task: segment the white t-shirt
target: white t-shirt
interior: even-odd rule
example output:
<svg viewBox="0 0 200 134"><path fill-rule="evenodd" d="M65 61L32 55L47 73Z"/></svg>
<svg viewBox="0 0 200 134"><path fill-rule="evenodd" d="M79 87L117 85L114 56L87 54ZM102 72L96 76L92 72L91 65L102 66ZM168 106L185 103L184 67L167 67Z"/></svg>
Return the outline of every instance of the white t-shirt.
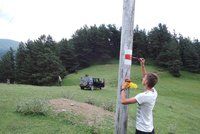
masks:
<svg viewBox="0 0 200 134"><path fill-rule="evenodd" d="M136 129L144 132L152 132L153 128L154 128L153 125L153 113L152 111L154 107L156 100L157 96L157 92L154 87L152 91L150 91L148 90L142 93L137 94L135 97L135 100L136 98L138 104L137 108L136 121Z"/></svg>

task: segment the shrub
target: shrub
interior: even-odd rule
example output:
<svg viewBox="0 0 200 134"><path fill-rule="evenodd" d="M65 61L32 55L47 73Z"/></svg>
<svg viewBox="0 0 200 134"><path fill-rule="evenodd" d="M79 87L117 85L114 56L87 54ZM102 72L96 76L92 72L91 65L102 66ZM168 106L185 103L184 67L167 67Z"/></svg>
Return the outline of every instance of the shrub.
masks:
<svg viewBox="0 0 200 134"><path fill-rule="evenodd" d="M94 118L93 122L90 127L90 133L93 134L100 134L100 128L99 130L100 125L99 127L100 124L97 123L97 118L95 116L95 120Z"/></svg>
<svg viewBox="0 0 200 134"><path fill-rule="evenodd" d="M16 112L26 115L44 115L44 116L48 114L50 111L50 107L47 102L46 100L40 99L32 99L34 100L22 101L24 102L19 102L16 107Z"/></svg>
<svg viewBox="0 0 200 134"><path fill-rule="evenodd" d="M82 123L83 121L83 117L74 113L69 111L65 111L65 112L58 113L57 116L59 118L66 124L71 125L78 125Z"/></svg>
<svg viewBox="0 0 200 134"><path fill-rule="evenodd" d="M169 67L169 71L172 75L176 77L180 77L181 76L180 72L181 62L179 60L175 60Z"/></svg>
<svg viewBox="0 0 200 134"><path fill-rule="evenodd" d="M104 110L111 111L109 112L114 112L115 105L114 102L110 101L107 102L102 104L104 105L102 106Z"/></svg>
<svg viewBox="0 0 200 134"><path fill-rule="evenodd" d="M67 99L73 100L74 98L75 95L76 97L76 94L66 94L62 93L61 97Z"/></svg>
<svg viewBox="0 0 200 134"><path fill-rule="evenodd" d="M91 98L86 98L88 99L84 102L92 105L95 105L95 99Z"/></svg>

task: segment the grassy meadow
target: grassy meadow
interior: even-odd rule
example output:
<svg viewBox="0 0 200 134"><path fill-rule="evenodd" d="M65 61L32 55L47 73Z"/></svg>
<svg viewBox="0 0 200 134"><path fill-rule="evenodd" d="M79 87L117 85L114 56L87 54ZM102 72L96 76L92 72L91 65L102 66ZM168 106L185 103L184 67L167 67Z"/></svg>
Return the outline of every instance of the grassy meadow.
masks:
<svg viewBox="0 0 200 134"><path fill-rule="evenodd" d="M118 71L118 64L114 62L113 63L102 65L95 65L85 69L78 71L78 73L66 76L61 87L57 86L53 86L49 87L45 86L37 86L13 84L8 85L6 84L0 84L0 134L53 134L57 133L70 134L88 134L97 133L108 134L114 132L114 120L111 119L99 124L94 123L93 127L83 123L84 117L81 117L72 113L63 113L56 115L50 113L46 116L38 115L24 115L16 112L16 107L19 103L34 99L42 99L46 100L60 98L66 98L81 102L85 102L92 101L96 106L100 107L107 105L115 109ZM200 114L200 74L195 74L187 72L181 72L182 76L179 78L172 77L169 73L164 70L148 65L146 70L159 73L159 82L156 87L158 93L158 97L155 109L154 110L154 125L157 134L199 134ZM79 83L80 77L86 74L91 76L103 78L106 80L106 87L102 90L96 90L92 91L86 90L80 90ZM134 134L135 130L135 123L136 105L129 105L129 111L128 134ZM142 89L140 66L136 65L133 65L131 71L131 79ZM130 90L130 96L133 96L140 92L140 90Z"/></svg>

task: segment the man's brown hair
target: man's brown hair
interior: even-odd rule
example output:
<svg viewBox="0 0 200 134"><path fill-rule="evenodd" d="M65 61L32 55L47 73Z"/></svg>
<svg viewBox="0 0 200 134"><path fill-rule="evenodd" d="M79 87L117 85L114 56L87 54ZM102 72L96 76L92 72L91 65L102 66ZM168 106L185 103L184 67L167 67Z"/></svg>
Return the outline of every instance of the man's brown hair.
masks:
<svg viewBox="0 0 200 134"><path fill-rule="evenodd" d="M158 77L157 74L153 73L147 73L146 80L147 78L147 86L150 88L154 87L158 81Z"/></svg>

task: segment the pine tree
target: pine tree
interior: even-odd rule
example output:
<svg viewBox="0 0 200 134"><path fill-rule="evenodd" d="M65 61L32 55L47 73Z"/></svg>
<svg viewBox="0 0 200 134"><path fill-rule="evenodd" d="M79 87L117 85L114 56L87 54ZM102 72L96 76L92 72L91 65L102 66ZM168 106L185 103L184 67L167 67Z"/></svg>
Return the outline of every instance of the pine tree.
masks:
<svg viewBox="0 0 200 134"><path fill-rule="evenodd" d="M180 52L180 48L177 41L174 39L172 39L171 42L168 43L164 45L162 49L157 57L156 61L157 65L163 67L168 68L168 69L172 75L177 76L175 77L179 77L180 75L180 67L182 63L181 64Z"/></svg>
<svg viewBox="0 0 200 134"><path fill-rule="evenodd" d="M139 28L137 25L136 28L134 30L133 46L133 56L138 57L145 57L143 58L147 57L147 52L148 54L147 48L147 44L148 44L146 32L145 30L139 30Z"/></svg>
<svg viewBox="0 0 200 134"><path fill-rule="evenodd" d="M69 73L71 73L75 72L78 68L78 64L77 59L75 54L74 45L73 47L72 43L68 42L67 39L62 39L59 43L59 57L62 62L62 64Z"/></svg>
<svg viewBox="0 0 200 134"><path fill-rule="evenodd" d="M10 50L4 55L3 56L1 59L0 64L0 78L1 82L6 82L8 78L12 84L13 82L14 84L15 78L15 62L14 51L11 47Z"/></svg>
<svg viewBox="0 0 200 134"><path fill-rule="evenodd" d="M32 84L39 85L50 85L56 82L57 82L59 74L63 78L65 74L65 70L61 63L58 56L57 57L55 49L56 45L56 44L50 36L46 37L47 36L42 36L35 41L34 42L30 50L31 53L36 53L33 55L29 55L31 56L31 60L34 68L32 69L35 71L33 71L31 76Z"/></svg>
<svg viewBox="0 0 200 134"><path fill-rule="evenodd" d="M199 66L197 70L198 73L200 73L200 43L197 39L195 40L194 40L193 44L195 49L197 53L199 58L198 59L198 63L197 63Z"/></svg>
<svg viewBox="0 0 200 134"><path fill-rule="evenodd" d="M190 39L186 38L180 37L181 54L181 56L184 68L189 71L192 72L199 72L200 63L199 62L200 58L198 53L198 49L197 51L194 45L191 41Z"/></svg>
<svg viewBox="0 0 200 134"><path fill-rule="evenodd" d="M64 77L65 75L65 70L61 63L58 56L56 54L55 48L57 44L56 43L50 36L47 37L43 35L36 40L34 41L28 41L25 45L21 44L18 50L17 55L17 73L19 74L18 78L18 82L20 83L38 85L51 85L56 83L58 79L58 76Z"/></svg>
<svg viewBox="0 0 200 134"><path fill-rule="evenodd" d="M93 51L95 55L94 54L95 60L96 61L100 61L105 63L107 61L111 59L111 52L110 47L109 32L105 25L100 25L97 32L96 44L95 42Z"/></svg>
<svg viewBox="0 0 200 134"><path fill-rule="evenodd" d="M171 41L172 34L171 36L171 34L168 30L166 26L166 25L159 24L158 27L154 27L148 34L148 43L149 41L148 46L148 54L151 58L156 59L160 52L160 51L164 45Z"/></svg>
<svg viewBox="0 0 200 134"><path fill-rule="evenodd" d="M117 29L115 25L109 25L107 26L108 28L109 35L108 36L109 45L110 49L109 47L111 53L111 57L119 59L117 58L119 58L120 50L120 45L121 31Z"/></svg>
<svg viewBox="0 0 200 134"><path fill-rule="evenodd" d="M16 81L17 83L28 84L30 83L30 78L32 70L31 72L30 68L31 70L29 55L28 55L26 46L22 41L19 45L19 47L16 54Z"/></svg>
<svg viewBox="0 0 200 134"><path fill-rule="evenodd" d="M93 52L93 47L91 43L90 42L91 39L88 37L89 31L88 33L89 29L87 26L84 26L84 27L76 31L74 35L73 34L72 42L74 46L76 55L77 57L78 63L80 64L80 68L88 67L92 63L93 59L93 54L92 56Z"/></svg>

